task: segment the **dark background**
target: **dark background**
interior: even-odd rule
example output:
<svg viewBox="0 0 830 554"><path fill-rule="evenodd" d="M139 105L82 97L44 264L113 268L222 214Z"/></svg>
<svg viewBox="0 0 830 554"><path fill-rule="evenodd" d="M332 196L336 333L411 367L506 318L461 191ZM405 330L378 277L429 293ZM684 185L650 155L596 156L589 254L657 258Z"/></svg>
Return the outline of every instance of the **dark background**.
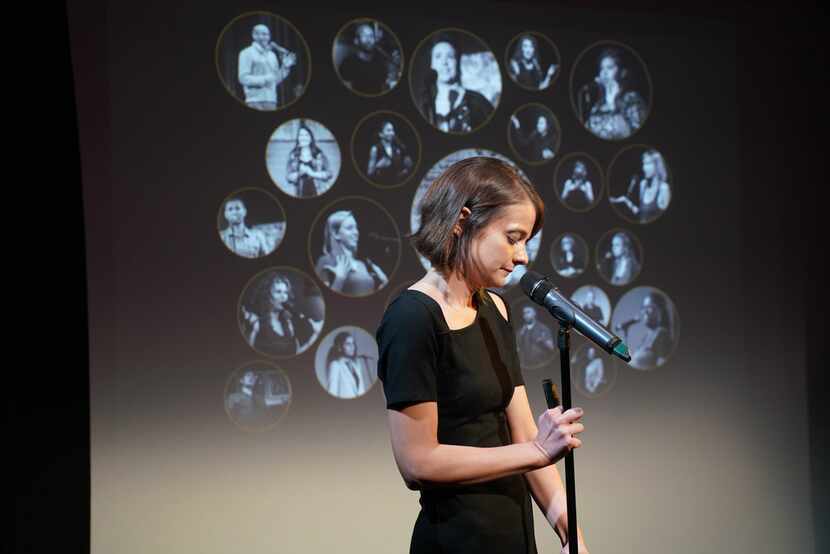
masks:
<svg viewBox="0 0 830 554"><path fill-rule="evenodd" d="M796 313L805 313L809 413L816 553L830 549L827 520L830 509L827 466L829 413L825 402L828 379L821 364L825 351L823 342L825 293L817 278L824 257L823 226L819 226L818 211L826 197L816 176L820 150L818 89L826 54L820 40L814 11L783 13L750 6L728 14L720 7L696 3L669 8L653 6L646 2L626 2L626 14L634 10L645 18L684 17L692 29L696 23L715 19L734 26L738 49L739 158L744 204L741 226L744 248L741 261L744 277L740 284L746 319L761 322L746 345L749 357L776 359L776 353L789 347L780 341L780 329L787 329L789 306L800 305ZM76 105L74 90L82 84L73 78L65 13L58 11L49 14L50 29L48 41L25 41L28 48L42 48L51 61L51 86L26 87L26 103L37 116L23 119L21 141L42 142L47 121L50 145L57 146L57 163L43 163L42 155L33 156L38 172L37 186L49 186L49 202L39 205L39 216L61 226L59 237L45 229L35 242L48 247L49 257L37 248L25 253L31 256L29 280L42 304L27 304L23 319L14 321L23 330L48 328L48 344L33 339L35 364L12 369L14 378L7 402L16 465L12 478L16 499L12 552L35 552L51 547L85 551L89 543L89 416L87 304L86 287L107 287L107 282L89 282L85 273L84 216L81 198L81 147L78 141L76 108L92 116L86 123L106 135L108 109ZM103 56L93 31L103 27L105 15L94 2L72 7L72 27L89 31L73 34L72 55ZM621 10L619 3L585 2L609 19ZM772 387L757 394L774 412L778 391ZM34 383L50 391L45 402L32 394ZM101 83L105 76L95 73L83 76L84 81ZM104 210L92 211L86 218L108 218ZM83 145L99 154L108 144ZM26 338L43 340L44 334L22 333Z"/></svg>

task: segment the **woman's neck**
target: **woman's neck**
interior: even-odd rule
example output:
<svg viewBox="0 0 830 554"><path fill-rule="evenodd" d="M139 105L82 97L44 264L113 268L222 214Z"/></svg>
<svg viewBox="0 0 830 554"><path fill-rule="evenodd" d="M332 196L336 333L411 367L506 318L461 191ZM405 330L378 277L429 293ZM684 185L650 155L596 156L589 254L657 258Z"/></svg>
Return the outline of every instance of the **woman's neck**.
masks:
<svg viewBox="0 0 830 554"><path fill-rule="evenodd" d="M476 289L470 284L456 271L450 273L446 276L432 267L426 275L424 280L428 285L436 290L447 305L451 307L465 308L474 306L473 301L473 295Z"/></svg>

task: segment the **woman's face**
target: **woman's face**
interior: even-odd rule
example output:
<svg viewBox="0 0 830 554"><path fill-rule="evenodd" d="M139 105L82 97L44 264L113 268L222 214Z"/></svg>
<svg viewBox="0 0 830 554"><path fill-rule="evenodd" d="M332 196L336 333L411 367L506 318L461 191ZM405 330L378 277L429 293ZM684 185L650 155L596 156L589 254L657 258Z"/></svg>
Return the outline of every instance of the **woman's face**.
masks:
<svg viewBox="0 0 830 554"><path fill-rule="evenodd" d="M297 138L297 142L300 147L306 147L310 145L312 140L310 132L306 128L301 128L298 133Z"/></svg>
<svg viewBox="0 0 830 554"><path fill-rule="evenodd" d="M612 57L605 57L601 60L600 65L599 78L603 81L614 81L617 79L618 67L615 61Z"/></svg>
<svg viewBox="0 0 830 554"><path fill-rule="evenodd" d="M536 129L538 133L543 134L547 133L548 127L548 123L546 117L542 116L538 116L536 124Z"/></svg>
<svg viewBox="0 0 830 554"><path fill-rule="evenodd" d="M241 201L231 201L226 204L224 215L227 221L231 224L239 224L243 222L246 215L246 210Z"/></svg>
<svg viewBox="0 0 830 554"><path fill-rule="evenodd" d="M574 177L579 178L585 178L587 175L587 169L584 163L579 161L575 164L573 173Z"/></svg>
<svg viewBox="0 0 830 554"><path fill-rule="evenodd" d="M344 354L348 357L354 357L356 353L356 346L354 338L350 335L344 340L343 345L343 350Z"/></svg>
<svg viewBox="0 0 830 554"><path fill-rule="evenodd" d="M624 242L623 238L619 235L615 235L612 239L611 244L611 252L614 257L621 257L624 253Z"/></svg>
<svg viewBox="0 0 830 554"><path fill-rule="evenodd" d="M536 217L535 209L529 200L521 203L508 205L502 208L500 213L472 239L470 251L473 270L479 272L478 279L482 286L503 287L510 273L519 265L526 265L528 261L527 245Z"/></svg>
<svg viewBox="0 0 830 554"><path fill-rule="evenodd" d="M652 156L644 155L642 158L642 169L644 174L647 178L651 178L655 175L656 169L656 165Z"/></svg>
<svg viewBox="0 0 830 554"><path fill-rule="evenodd" d="M455 48L447 42L439 42L433 48L431 54L431 69L435 70L437 74L439 82L448 83L455 80L457 72L457 62Z"/></svg>
<svg viewBox="0 0 830 554"><path fill-rule="evenodd" d="M271 291L271 302L274 308L281 308L288 300L289 295L287 285L283 282L277 281L272 284Z"/></svg>
<svg viewBox="0 0 830 554"><path fill-rule="evenodd" d="M654 301L650 296L645 296L642 302L640 312L640 317L647 327L652 328L656 328L659 324L659 313Z"/></svg>
<svg viewBox="0 0 830 554"><path fill-rule="evenodd" d="M390 141L394 139L395 135L395 128L391 122L386 122L383 127L381 135L385 140Z"/></svg>
<svg viewBox="0 0 830 554"><path fill-rule="evenodd" d="M535 48L532 41L528 38L523 38L521 42L521 47L522 57L526 60L532 59L535 52Z"/></svg>
<svg viewBox="0 0 830 554"><path fill-rule="evenodd" d="M564 252L569 252L573 250L574 243L574 239L569 236L564 236L561 241L561 247Z"/></svg>
<svg viewBox="0 0 830 554"><path fill-rule="evenodd" d="M343 247L353 251L357 250L359 236L359 232L356 220L351 216L350 216L343 220L334 236L336 241L338 241Z"/></svg>

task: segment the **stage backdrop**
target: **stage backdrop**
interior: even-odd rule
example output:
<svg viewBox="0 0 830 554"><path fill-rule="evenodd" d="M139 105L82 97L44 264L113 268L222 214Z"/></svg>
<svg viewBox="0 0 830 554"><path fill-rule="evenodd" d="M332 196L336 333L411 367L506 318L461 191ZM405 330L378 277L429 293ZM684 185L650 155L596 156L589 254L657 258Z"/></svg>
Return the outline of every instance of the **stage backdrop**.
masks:
<svg viewBox="0 0 830 554"><path fill-rule="evenodd" d="M576 452L579 521L592 553L809 552L812 548L805 432L804 353L797 326L785 328L777 344L758 344L767 324L745 316L744 306L766 300L744 296L742 270L740 221L748 190L740 183L737 160L735 43L731 28L702 20L612 14L515 3L439 10L405 6L367 12L273 3L249 6L192 2L171 7L108 5L107 24L82 36L74 19L75 66L84 164L89 290L93 552L406 552L418 508L418 494L405 489L391 455L374 333L387 303L428 268L406 239L420 224L418 205L427 186L453 161L481 154L513 163L534 185L547 205L544 229L529 245L532 269L550 277L562 291L628 342L635 356L630 365L616 362L575 336L572 356L575 404L585 407L584 446ZM516 272L505 287L532 407L543 411L542 378L559 379L554 320L523 297ZM542 552L558 552L557 539L536 508L537 544ZM341 257L344 247L356 253L351 273ZM89 133L95 120L106 132Z"/></svg>

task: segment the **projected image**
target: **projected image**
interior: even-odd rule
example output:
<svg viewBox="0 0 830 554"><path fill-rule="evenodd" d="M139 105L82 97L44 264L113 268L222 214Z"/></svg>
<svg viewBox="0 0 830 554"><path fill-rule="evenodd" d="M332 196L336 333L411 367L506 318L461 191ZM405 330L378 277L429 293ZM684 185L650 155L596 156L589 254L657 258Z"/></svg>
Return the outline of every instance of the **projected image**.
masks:
<svg viewBox="0 0 830 554"><path fill-rule="evenodd" d="M378 346L375 337L360 327L344 326L331 331L320 341L315 358L315 369L317 378L322 387L331 395L343 399L350 399L362 396L371 389L377 379Z"/></svg>
<svg viewBox="0 0 830 554"><path fill-rule="evenodd" d="M331 204L322 210L313 223L309 237L309 256L318 278L332 291L346 296L361 297L372 295L385 287L398 266L401 247L400 233L392 216L378 203L367 198L357 197L346 197Z"/></svg>
<svg viewBox="0 0 830 554"><path fill-rule="evenodd" d="M643 251L638 239L629 231L618 229L610 231L603 236L597 244L596 259L597 270L602 277L611 284L617 286L624 286L629 284L639 275L643 261Z"/></svg>
<svg viewBox="0 0 830 554"><path fill-rule="evenodd" d="M609 168L609 200L612 206L619 215L630 222L644 224L652 222L661 216L669 206L672 195L669 170L662 154L655 149L640 145L635 145L626 148L615 157Z"/></svg>
<svg viewBox="0 0 830 554"><path fill-rule="evenodd" d="M523 88L533 91L546 90L559 77L561 64L558 50L553 42L544 35L534 32L526 32L518 35L508 43L506 55L506 64L507 72L513 82Z"/></svg>
<svg viewBox="0 0 830 554"><path fill-rule="evenodd" d="M386 25L374 19L357 19L346 24L336 35L332 52L335 70L342 83L355 93L366 96L379 96L393 89L399 83L403 69L403 50L398 39Z"/></svg>
<svg viewBox="0 0 830 554"><path fill-rule="evenodd" d="M511 304L511 320L515 335L520 363L522 370L537 369L552 361L557 353L555 326L556 324L551 316L541 307L525 299L525 301L515 302Z"/></svg>
<svg viewBox="0 0 830 554"><path fill-rule="evenodd" d="M238 309L238 319L240 330L247 344L260 353L277 358L288 358L301 354L311 346L318 337L325 321L325 306L320 289L308 275L290 267L278 267L263 271L250 280L241 294Z"/></svg>
<svg viewBox="0 0 830 554"><path fill-rule="evenodd" d="M266 150L266 166L271 179L281 191L295 198L312 198L322 195L331 188L337 179L341 166L341 154L339 146L333 134L323 125L310 119L292 119L280 125L270 137Z"/></svg>
<svg viewBox="0 0 830 554"><path fill-rule="evenodd" d="M642 127L648 116L652 97L651 80L646 66L638 54L625 45L611 41L604 41L595 44L581 53L573 67L571 74L571 99L578 118L582 125L596 137L607 140L621 140L630 137Z"/></svg>
<svg viewBox="0 0 830 554"><path fill-rule="evenodd" d="M611 313L611 305L610 300L606 293L599 287L592 285L585 285L577 289L570 297L571 301L581 308L583 312L597 322L606 327L607 327L610 321Z"/></svg>
<svg viewBox="0 0 830 554"><path fill-rule="evenodd" d="M582 237L574 233L564 233L558 237L551 245L551 263L554 269L560 277L571 278L576 277L584 272L587 267L589 254L587 244Z"/></svg>
<svg viewBox="0 0 830 554"><path fill-rule="evenodd" d="M581 340L575 340L572 348L570 362L574 385L581 394L589 398L597 398L608 392L616 381L617 371L617 366L612 358L600 348L592 343L580 338Z"/></svg>
<svg viewBox="0 0 830 554"><path fill-rule="evenodd" d="M612 317L612 331L618 334L628 346L632 357L630 365L636 369L649 370L657 368L665 364L676 347L679 335L679 319L674 304L667 295L655 287L635 287L622 296L614 310Z"/></svg>
<svg viewBox="0 0 830 554"><path fill-rule="evenodd" d="M259 189L248 188L236 191L222 202L217 219L220 238L225 246L236 255L246 258L260 258L273 252L280 246L286 231L285 212L275 197Z"/></svg>
<svg viewBox="0 0 830 554"><path fill-rule="evenodd" d="M238 369L232 373L226 384L224 395L225 411L234 424L246 431L263 431L275 426L288 410L292 399L292 389L287 375L279 368L260 362L253 362Z"/></svg>
<svg viewBox="0 0 830 554"><path fill-rule="evenodd" d="M557 118L550 109L541 104L533 103L518 108L511 116L508 128L508 141L512 149L520 160L531 165L538 165L551 161L559 150L561 139L561 132Z"/></svg>
<svg viewBox="0 0 830 554"><path fill-rule="evenodd" d="M273 111L290 105L302 96L310 80L311 70L309 51L304 39L293 25L280 16L265 12L254 12L240 15L229 23L221 33L216 46L216 63L220 78L228 92L250 108L262 111Z"/></svg>
<svg viewBox="0 0 830 554"><path fill-rule="evenodd" d="M352 136L352 155L356 170L365 179L374 185L385 188L391 188L403 185L413 176L420 161L421 153L421 144L415 127L402 115L389 111L379 111L368 115L359 122Z"/></svg>
<svg viewBox="0 0 830 554"><path fill-rule="evenodd" d="M557 165L554 175L554 183L557 199L568 209L577 212L587 212L599 204L603 189L603 174L599 163L590 155L583 153L572 153L562 158Z"/></svg>
<svg viewBox="0 0 830 554"><path fill-rule="evenodd" d="M466 134L477 130L488 121L499 103L502 89L501 76L497 60L490 48L479 38L471 33L458 29L448 29L435 32L426 37L415 50L410 67L410 89L417 110L433 127L445 133Z"/></svg>
<svg viewBox="0 0 830 554"><path fill-rule="evenodd" d="M495 158L510 164L526 179L530 182L526 175L516 163L501 154L485 149L474 149L470 148L457 151L439 160L426 174L416 189L410 211L410 230L413 234L420 228L421 220L421 201L432 182L440 176L443 171L456 162L470 157L483 156ZM527 270L531 267L538 254L542 236L541 230L525 245L529 261L527 266L519 265L508 275L504 286L496 291L503 293L518 283ZM430 262L416 251L418 257L424 269L428 271L431 267Z"/></svg>

